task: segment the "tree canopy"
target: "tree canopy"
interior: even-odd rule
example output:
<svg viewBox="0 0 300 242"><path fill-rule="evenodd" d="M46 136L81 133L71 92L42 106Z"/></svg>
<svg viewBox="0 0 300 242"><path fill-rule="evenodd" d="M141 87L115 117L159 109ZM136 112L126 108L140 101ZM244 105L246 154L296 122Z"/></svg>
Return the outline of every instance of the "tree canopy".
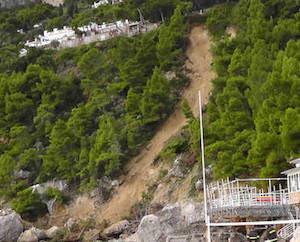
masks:
<svg viewBox="0 0 300 242"><path fill-rule="evenodd" d="M288 165L286 161L300 156L299 143L299 95L295 93L299 88L300 78L299 67L299 39L300 33L299 14L296 10L297 3L292 1L241 0L231 11L222 12L219 5L208 12L208 26L217 43L213 50L214 54L214 61L213 65L219 77L214 81L213 97L207 108L206 133L208 159L215 165L215 177L221 177L253 176L270 177L278 176L282 170L286 169ZM236 39L226 36L225 29L230 25L235 27L237 31ZM225 15L221 23L217 21L220 15L226 14Z"/></svg>

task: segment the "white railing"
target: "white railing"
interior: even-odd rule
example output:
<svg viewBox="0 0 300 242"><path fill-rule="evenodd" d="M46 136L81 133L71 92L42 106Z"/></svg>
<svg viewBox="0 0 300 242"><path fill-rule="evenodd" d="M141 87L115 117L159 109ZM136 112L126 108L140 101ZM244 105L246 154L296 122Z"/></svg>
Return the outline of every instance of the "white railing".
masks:
<svg viewBox="0 0 300 242"><path fill-rule="evenodd" d="M278 237L285 240L290 239L293 235L297 227L297 225L295 224L287 224L287 225L281 228L277 233Z"/></svg>
<svg viewBox="0 0 300 242"><path fill-rule="evenodd" d="M231 181L229 179L220 181L218 181L214 184L212 183L208 185L207 189L209 205L211 209L226 208L243 207L264 206L289 205L289 197L288 190L283 188L280 182L276 187L275 184L272 188L272 181L277 182L283 180L287 180L282 178L253 178L251 179L238 179ZM250 183L257 182L268 182L268 187L267 191L258 188L254 186L249 185L249 181Z"/></svg>
<svg viewBox="0 0 300 242"><path fill-rule="evenodd" d="M289 200L288 193L283 190L281 191L271 192L267 193L259 192L252 192L254 191L235 193L229 194L225 194L217 198L210 201L210 205L211 209L217 208L228 207L239 207L262 206L285 205L289 204Z"/></svg>

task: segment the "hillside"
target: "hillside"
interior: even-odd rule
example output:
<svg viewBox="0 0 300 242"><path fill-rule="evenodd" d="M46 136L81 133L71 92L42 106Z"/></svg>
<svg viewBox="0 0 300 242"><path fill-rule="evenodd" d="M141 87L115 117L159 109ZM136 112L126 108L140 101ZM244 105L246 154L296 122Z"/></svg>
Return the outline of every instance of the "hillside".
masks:
<svg viewBox="0 0 300 242"><path fill-rule="evenodd" d="M297 53L299 49L299 37L300 32L298 4L292 1L282 2L254 1L240 1L233 10L227 9L228 18L222 7L216 7L208 21L209 28L214 34L217 44L213 51L214 55L214 67L218 75L214 82L213 96L207 110L206 135L207 149L207 161L215 165L215 178L252 176L269 177L280 176L280 172L288 167L288 160L298 157L300 153L299 146L299 96L297 92L299 85L299 57ZM222 39L225 27L233 24L239 29L236 38L230 39ZM217 19L222 15L224 16L223 23Z"/></svg>
<svg viewBox="0 0 300 242"><path fill-rule="evenodd" d="M58 223L60 223L68 218L83 219L87 217L96 215L97 220L102 221L106 220L112 223L119 221L121 218L129 215L132 207L142 199L142 195L150 185L156 182L160 171L165 168L170 169L170 164L164 162L159 164L155 164L154 160L158 157L163 148L171 138L180 132L182 128L188 124L188 120L184 116L181 106L178 104L174 111L166 121L159 127L154 136L143 150L126 165L124 169L125 176L122 176L122 184L114 192L111 198L99 208L95 206L95 199L91 199L86 195L79 196L65 212L59 211L65 215L59 218L59 214L54 214L53 219ZM189 103L196 116L198 114L198 91L199 89L202 93L205 106L207 104L212 85L211 80L216 76L211 69L212 56L210 50L212 44L205 25L193 26L188 36L189 44L186 53L187 59L185 65L189 71L188 74L190 82L188 87L184 89L182 95ZM193 185L189 177L186 179L185 192L180 189L174 191L174 199L182 199L185 195L187 199L189 191Z"/></svg>
<svg viewBox="0 0 300 242"><path fill-rule="evenodd" d="M145 149L142 150L139 155L129 162L126 168L126 176L124 182L98 215L98 218L109 220L114 223L123 217L129 214L131 207L141 199L142 193L146 190L148 185L154 182L158 175L161 165L153 166L154 160L157 157L168 140L179 132L187 122L180 107L177 107L175 111L159 128ZM210 66L212 57L209 51L211 43L205 26L193 27L189 36L190 43L187 49L186 54L188 59L185 64L190 71L189 77L190 79L190 84L184 91L182 96L188 101L195 114L198 112L197 93L199 89L202 93L205 105L208 101L209 93L211 89L211 81L215 76Z"/></svg>
<svg viewBox="0 0 300 242"><path fill-rule="evenodd" d="M300 22L299 3L293 0L279 1L264 0L216 1L125 0L118 5L107 4L94 9L89 0L66 1L64 5L58 8L42 3L0 12L0 208L12 208L26 221L46 229L53 225L63 226L67 221L75 219L77 223L73 232L68 227L60 236L60 240L81 240L84 232L95 229L99 239L101 231L110 224L125 218L132 227L124 236L128 236L137 232L137 226L144 215L156 212L168 203L179 202L175 207L189 214L189 208L201 208L202 193L200 167L200 136L198 112L198 89L202 92L204 103L204 133L208 180L224 178L271 177L282 176L281 172L289 167L288 160L300 157L300 63ZM24 45L27 40L33 39L46 30L68 26L75 28L94 22L102 25L122 19L136 21L144 18L149 22L157 24L158 28L132 37L116 36L112 31L110 40L65 49L29 48ZM107 237L119 238L121 232ZM184 203L187 198L195 200Z"/></svg>

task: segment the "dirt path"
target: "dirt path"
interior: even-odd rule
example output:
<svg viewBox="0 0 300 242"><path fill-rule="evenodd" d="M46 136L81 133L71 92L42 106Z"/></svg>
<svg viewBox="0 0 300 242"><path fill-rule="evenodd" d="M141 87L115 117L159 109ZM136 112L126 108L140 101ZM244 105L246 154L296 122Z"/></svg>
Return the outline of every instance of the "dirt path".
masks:
<svg viewBox="0 0 300 242"><path fill-rule="evenodd" d="M151 184L157 176L158 172L151 164L169 138L176 134L186 123L186 120L179 106L172 115L165 121L147 147L141 151L139 155L129 162L126 168L128 173L124 182L119 188L110 201L97 214L98 219L102 220L105 219L115 222L121 219L122 216L128 215L130 209L141 197L142 192L146 190L148 184ZM201 90L205 105L207 103L212 84L211 81L215 76L211 69L212 56L209 51L211 44L207 30L204 26L197 26L192 29L189 37L190 41L190 45L186 53L188 57L186 64L186 67L192 71L188 75L191 80L189 87L184 92L183 97L188 100L195 115L198 115L197 110L198 109L197 96L198 90Z"/></svg>

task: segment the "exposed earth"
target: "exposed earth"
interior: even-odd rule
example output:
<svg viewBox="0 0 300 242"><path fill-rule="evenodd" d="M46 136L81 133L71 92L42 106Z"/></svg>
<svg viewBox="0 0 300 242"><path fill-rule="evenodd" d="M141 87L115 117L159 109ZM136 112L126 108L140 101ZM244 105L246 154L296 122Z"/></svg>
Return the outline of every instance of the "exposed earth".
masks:
<svg viewBox="0 0 300 242"><path fill-rule="evenodd" d="M83 219L91 216L95 217L97 221L102 221L106 220L114 223L129 215L132 206L141 199L143 191L147 190L147 187L157 179L160 170L167 168L165 164L154 165L154 160L162 150L168 140L179 132L187 123L179 103L175 110L156 132L155 136L151 140L147 146L134 158L125 166L125 173L122 184L114 192L110 200L99 208L95 208L94 204L94 200L87 195L81 195L69 206L67 211L60 211L52 215L52 224L63 224L67 218ZM202 94L203 105L207 104L212 86L212 81L216 76L211 67L212 61L212 56L209 50L213 44L209 37L208 31L205 25L199 25L191 28L189 36L189 45L186 52L187 59L185 65L186 74L190 80L190 84L184 91L182 97L187 100L195 116L199 116L198 105L198 91L200 90ZM186 189L175 190L172 202L186 198L191 177L187 177L182 184Z"/></svg>

